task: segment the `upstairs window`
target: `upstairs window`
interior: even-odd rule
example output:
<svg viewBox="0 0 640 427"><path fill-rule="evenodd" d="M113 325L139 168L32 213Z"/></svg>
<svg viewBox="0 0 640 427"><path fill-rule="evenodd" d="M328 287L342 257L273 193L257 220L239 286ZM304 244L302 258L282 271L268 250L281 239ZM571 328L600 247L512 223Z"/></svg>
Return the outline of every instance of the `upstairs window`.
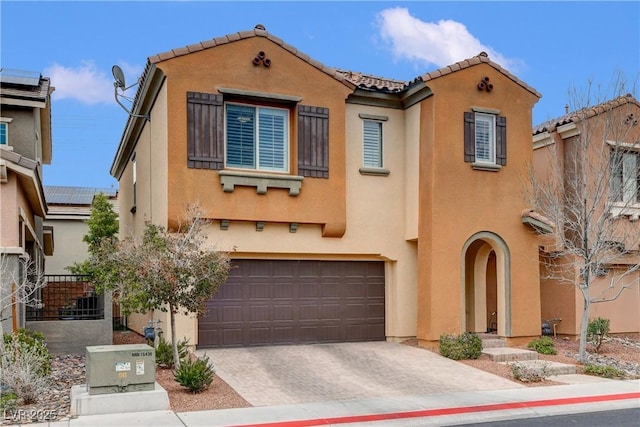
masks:
<svg viewBox="0 0 640 427"><path fill-rule="evenodd" d="M612 150L610 160L611 175L610 188L610 196L613 201L628 204L636 204L640 203L640 152L630 151Z"/></svg>
<svg viewBox="0 0 640 427"><path fill-rule="evenodd" d="M475 113L475 162L496 163L495 150L496 139L495 136L495 116L489 114Z"/></svg>
<svg viewBox="0 0 640 427"><path fill-rule="evenodd" d="M363 167L379 168L383 168L383 152L382 129L382 122L371 120L363 120Z"/></svg>
<svg viewBox="0 0 640 427"><path fill-rule="evenodd" d="M226 104L226 166L237 168L284 172L289 171L289 161L288 110L275 108L233 104Z"/></svg>
<svg viewBox="0 0 640 427"><path fill-rule="evenodd" d="M0 122L0 145L8 145L8 134L7 136L8 130L8 123Z"/></svg>
<svg viewBox="0 0 640 427"><path fill-rule="evenodd" d="M465 162L472 163L475 169L498 170L507 164L506 125L506 118L498 115L489 110L474 108L474 112L464 112L464 158Z"/></svg>

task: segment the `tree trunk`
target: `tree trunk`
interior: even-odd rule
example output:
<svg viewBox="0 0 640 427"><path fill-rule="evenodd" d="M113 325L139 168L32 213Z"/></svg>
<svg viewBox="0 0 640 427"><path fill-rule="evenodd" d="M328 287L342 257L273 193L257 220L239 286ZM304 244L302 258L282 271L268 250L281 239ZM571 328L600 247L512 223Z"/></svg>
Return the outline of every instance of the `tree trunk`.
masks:
<svg viewBox="0 0 640 427"><path fill-rule="evenodd" d="M578 356L578 360L582 363L586 363L586 354L587 332L589 317L590 302L587 288L586 290L582 290L584 304L581 323L580 326L579 352Z"/></svg>
<svg viewBox="0 0 640 427"><path fill-rule="evenodd" d="M170 317L171 329L171 338L173 354L174 369L177 369L179 367L180 363L177 345L176 323L175 320L175 311L173 305L169 304Z"/></svg>

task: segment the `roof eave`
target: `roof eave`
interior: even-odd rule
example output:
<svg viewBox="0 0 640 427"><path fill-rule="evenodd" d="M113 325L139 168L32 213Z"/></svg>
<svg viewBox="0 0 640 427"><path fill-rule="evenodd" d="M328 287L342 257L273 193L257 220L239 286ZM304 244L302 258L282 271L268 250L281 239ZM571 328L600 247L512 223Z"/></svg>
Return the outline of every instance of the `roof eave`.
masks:
<svg viewBox="0 0 640 427"><path fill-rule="evenodd" d="M110 169L111 175L120 180L129 158L134 150L137 142L151 111L152 107L165 79L164 73L152 63L148 62L143 79L140 83L141 87L138 94L135 98L131 113L128 118L115 156Z"/></svg>

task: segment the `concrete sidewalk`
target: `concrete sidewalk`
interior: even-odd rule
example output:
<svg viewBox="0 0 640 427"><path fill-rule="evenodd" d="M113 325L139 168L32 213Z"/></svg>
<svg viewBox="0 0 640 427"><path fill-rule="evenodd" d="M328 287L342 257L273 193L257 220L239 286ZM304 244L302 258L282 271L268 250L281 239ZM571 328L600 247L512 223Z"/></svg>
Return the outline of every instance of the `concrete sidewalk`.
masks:
<svg viewBox="0 0 640 427"><path fill-rule="evenodd" d="M484 391L436 393L365 399L207 411L175 413L171 411L85 416L74 419L46 424L32 424L41 427L47 425L54 427L147 426L205 427L226 426L282 426L295 427L319 425L379 426L422 425L452 425L585 412L633 408L640 408L640 380L604 381L567 385L508 389Z"/></svg>

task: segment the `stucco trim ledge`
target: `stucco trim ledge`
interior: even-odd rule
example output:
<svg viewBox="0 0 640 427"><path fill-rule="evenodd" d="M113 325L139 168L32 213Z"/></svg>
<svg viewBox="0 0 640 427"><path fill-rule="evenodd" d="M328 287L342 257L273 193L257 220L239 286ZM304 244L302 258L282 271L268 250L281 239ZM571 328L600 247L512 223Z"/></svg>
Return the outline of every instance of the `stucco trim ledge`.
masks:
<svg viewBox="0 0 640 427"><path fill-rule="evenodd" d="M223 191L229 193L234 191L236 185L243 186L256 187L257 194L266 194L268 188L284 188L289 190L289 195L294 197L299 195L304 177L302 176L283 175L259 173L253 173L241 171L220 171L219 174L221 183L223 187Z"/></svg>

